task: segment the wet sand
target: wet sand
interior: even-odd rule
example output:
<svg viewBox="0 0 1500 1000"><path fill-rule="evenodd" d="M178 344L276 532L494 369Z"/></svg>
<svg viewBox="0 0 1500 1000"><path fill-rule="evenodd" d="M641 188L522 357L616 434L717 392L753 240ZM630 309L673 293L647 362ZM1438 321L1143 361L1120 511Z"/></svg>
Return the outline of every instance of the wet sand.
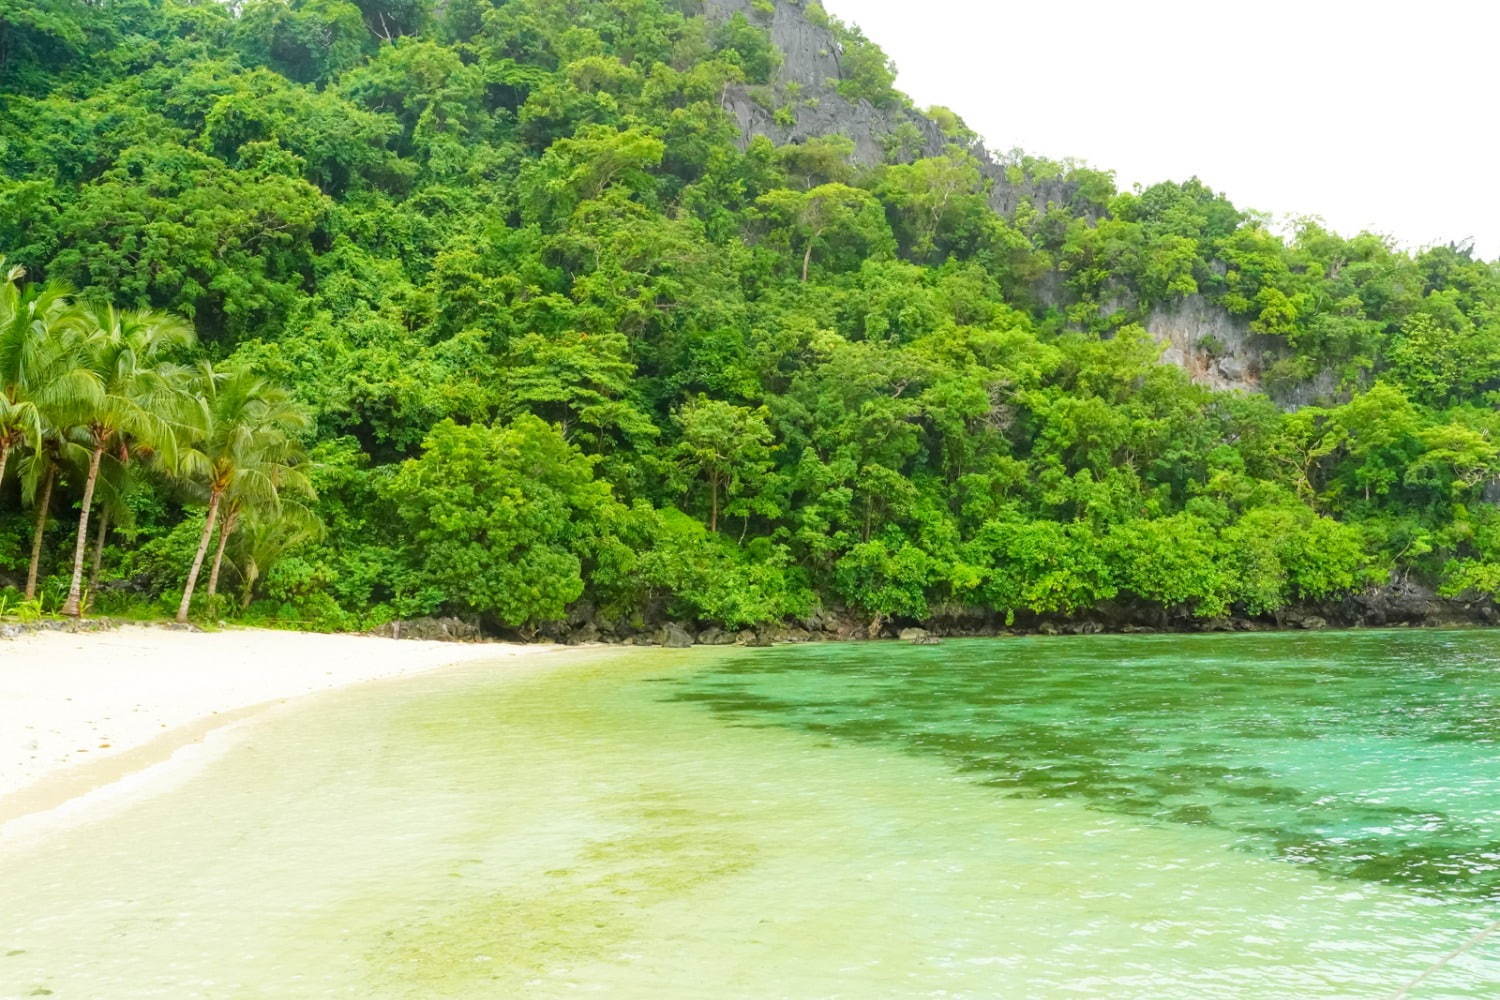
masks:
<svg viewBox="0 0 1500 1000"><path fill-rule="evenodd" d="M546 660L561 647L428 642L248 629L198 633L134 626L104 633L42 633L0 642L0 826L23 815L48 811L159 764L241 722L303 696L362 683L412 675L454 664L493 660L497 669L514 670Z"/></svg>

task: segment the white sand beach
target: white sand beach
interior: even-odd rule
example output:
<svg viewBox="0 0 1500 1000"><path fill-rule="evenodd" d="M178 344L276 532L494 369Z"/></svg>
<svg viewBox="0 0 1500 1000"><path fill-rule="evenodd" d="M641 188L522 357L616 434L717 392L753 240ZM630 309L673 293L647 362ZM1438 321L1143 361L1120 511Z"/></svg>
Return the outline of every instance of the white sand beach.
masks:
<svg viewBox="0 0 1500 1000"><path fill-rule="evenodd" d="M368 681L405 676L463 662L535 659L559 647L498 644L462 644L245 629L200 633L134 626L98 633L47 632L0 641L0 823L10 816L52 808L73 797L158 762L181 748L275 704L306 695Z"/></svg>

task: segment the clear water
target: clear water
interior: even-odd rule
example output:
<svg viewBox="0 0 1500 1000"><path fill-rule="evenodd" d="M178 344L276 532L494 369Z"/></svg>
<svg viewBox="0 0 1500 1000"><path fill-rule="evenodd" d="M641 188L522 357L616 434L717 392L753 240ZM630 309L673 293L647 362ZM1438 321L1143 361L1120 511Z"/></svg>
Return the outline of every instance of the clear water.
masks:
<svg viewBox="0 0 1500 1000"><path fill-rule="evenodd" d="M1207 826L1235 835L1237 846L1335 875L1407 887L1436 896L1500 900L1500 634L1383 632L1324 635L1093 638L1085 641L970 642L912 649L865 645L813 651L784 648L691 679L679 698L708 704L725 720L770 722L843 742L882 745L938 759L1007 795L1072 800L1154 821Z"/></svg>
<svg viewBox="0 0 1500 1000"><path fill-rule="evenodd" d="M1203 998L1385 997L1500 914L1494 858L1500 835L1500 632L1097 638L611 654L529 679L473 667L325 696L252 727L237 746L177 788L32 846L0 847L0 997L736 997ZM1490 938L1424 981L1412 998L1500 996L1500 941Z"/></svg>

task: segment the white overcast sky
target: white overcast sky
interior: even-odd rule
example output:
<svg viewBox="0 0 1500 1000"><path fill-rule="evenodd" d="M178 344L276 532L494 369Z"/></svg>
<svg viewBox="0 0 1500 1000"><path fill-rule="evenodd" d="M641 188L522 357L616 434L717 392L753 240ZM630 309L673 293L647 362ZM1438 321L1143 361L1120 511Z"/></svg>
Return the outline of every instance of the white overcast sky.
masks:
<svg viewBox="0 0 1500 1000"><path fill-rule="evenodd" d="M1413 247L1472 238L1482 257L1500 257L1500 124L1496 113L1500 87L1500 1L1262 0L1254 4L1190 0L822 0L831 13L858 25L895 60L899 84L919 106L943 104L958 112L991 148L1081 159L1094 167L1114 170L1121 187L1197 176L1241 207L1271 213L1278 219L1314 214L1345 235L1368 229Z"/></svg>

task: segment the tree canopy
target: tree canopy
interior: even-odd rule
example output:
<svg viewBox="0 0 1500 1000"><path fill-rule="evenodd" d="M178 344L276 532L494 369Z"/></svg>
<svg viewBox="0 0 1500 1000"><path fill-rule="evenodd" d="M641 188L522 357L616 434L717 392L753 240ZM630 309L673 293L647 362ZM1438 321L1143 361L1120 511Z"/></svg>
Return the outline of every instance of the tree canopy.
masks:
<svg viewBox="0 0 1500 1000"><path fill-rule="evenodd" d="M455 612L527 634L573 615L629 632L669 618L739 629L835 611L879 623L968 614L1026 621L1128 605L1178 620L1276 612L1399 577L1492 598L1500 587L1500 514L1485 494L1500 477L1500 269L1457 244L1408 253L1373 235L1338 236L1310 219L1283 236L1195 179L1120 191L1106 172L1018 155L988 159L952 112L911 110L878 46L809 5L797 12L827 30L840 75L823 93L861 111L825 134L783 144L741 134L730 94L794 123L820 99L787 77L760 5L727 19L674 0L473 0L46 3L0 6L0 587L38 576L48 606L142 602L187 609L205 563L215 593L221 568L252 619L341 628L369 627L398 616ZM1161 312L1191 308L1220 319L1263 359L1242 381L1273 392L1213 390L1192 375L1227 349L1205 334L1164 365ZM857 127L901 121L877 141L883 163L856 151Z"/></svg>

